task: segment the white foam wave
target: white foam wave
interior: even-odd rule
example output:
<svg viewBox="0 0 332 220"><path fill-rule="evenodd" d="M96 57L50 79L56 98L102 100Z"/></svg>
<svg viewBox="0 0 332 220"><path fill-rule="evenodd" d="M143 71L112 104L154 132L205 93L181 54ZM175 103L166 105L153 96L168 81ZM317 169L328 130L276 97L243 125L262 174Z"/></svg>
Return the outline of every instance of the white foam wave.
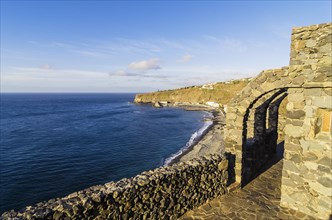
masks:
<svg viewBox="0 0 332 220"><path fill-rule="evenodd" d="M201 128L197 131L193 133L189 140L184 147L182 147L179 151L174 154L173 154L164 161L164 165L168 165L176 158L183 154L187 149L195 144L200 140L202 136L206 134L207 130L212 126L213 122L211 121L206 121L203 126L202 128Z"/></svg>
<svg viewBox="0 0 332 220"><path fill-rule="evenodd" d="M203 117L205 118L203 119L211 119L211 121L214 117L213 113L211 112L205 111L205 113Z"/></svg>

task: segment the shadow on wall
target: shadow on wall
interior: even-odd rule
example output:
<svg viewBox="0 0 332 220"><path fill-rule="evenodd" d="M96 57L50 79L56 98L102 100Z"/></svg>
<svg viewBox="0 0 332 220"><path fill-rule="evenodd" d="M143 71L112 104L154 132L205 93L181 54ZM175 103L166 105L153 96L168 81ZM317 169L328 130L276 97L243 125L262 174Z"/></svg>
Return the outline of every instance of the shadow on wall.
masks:
<svg viewBox="0 0 332 220"><path fill-rule="evenodd" d="M235 183L235 175L236 177L235 170L235 162L236 157L235 155L228 152L225 153L226 158L228 161L228 175L227 186L229 186L234 183Z"/></svg>
<svg viewBox="0 0 332 220"><path fill-rule="evenodd" d="M243 119L242 164L242 187L243 187L252 180L262 173L261 168L265 167L265 163L270 162L271 158L275 156L276 152L278 136L278 121L279 107L281 103L287 95L287 88L282 88L277 90L267 92L256 98L249 106ZM254 137L248 139L247 136L248 120L252 109L254 110ZM253 108L258 101L261 102L258 107ZM267 93L273 92L272 95Z"/></svg>

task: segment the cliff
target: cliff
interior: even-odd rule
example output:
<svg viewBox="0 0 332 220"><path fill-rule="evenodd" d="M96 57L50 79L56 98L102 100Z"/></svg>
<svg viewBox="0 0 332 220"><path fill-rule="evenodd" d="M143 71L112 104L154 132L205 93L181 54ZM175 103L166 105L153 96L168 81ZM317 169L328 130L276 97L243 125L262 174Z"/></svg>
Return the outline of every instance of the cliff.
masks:
<svg viewBox="0 0 332 220"><path fill-rule="evenodd" d="M167 102L174 103L178 102L187 103L199 103L204 104L207 102L215 102L223 105L227 104L230 100L250 82L250 78L244 78L246 79L234 80L226 82L220 82L207 84L200 86L195 86L182 88L178 89L161 91L149 93L141 94L137 94L134 101L136 103L146 103Z"/></svg>

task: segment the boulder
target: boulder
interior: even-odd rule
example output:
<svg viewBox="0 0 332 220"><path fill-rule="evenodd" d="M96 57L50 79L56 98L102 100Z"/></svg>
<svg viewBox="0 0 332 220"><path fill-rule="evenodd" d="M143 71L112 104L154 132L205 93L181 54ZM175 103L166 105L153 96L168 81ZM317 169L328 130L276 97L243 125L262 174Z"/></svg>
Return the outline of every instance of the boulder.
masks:
<svg viewBox="0 0 332 220"><path fill-rule="evenodd" d="M158 108L163 108L163 104L162 106L159 102L155 102L154 104L153 102L153 107Z"/></svg>

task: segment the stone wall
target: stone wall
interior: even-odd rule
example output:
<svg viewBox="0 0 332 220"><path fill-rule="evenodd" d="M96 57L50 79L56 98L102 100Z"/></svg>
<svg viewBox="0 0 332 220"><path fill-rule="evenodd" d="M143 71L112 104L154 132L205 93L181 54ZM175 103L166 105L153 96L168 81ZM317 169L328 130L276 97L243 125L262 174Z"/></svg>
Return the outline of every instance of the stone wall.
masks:
<svg viewBox="0 0 332 220"><path fill-rule="evenodd" d="M226 151L235 155L235 169L236 181L242 184L248 181L270 155L271 150L275 144L275 140L267 141L271 136L270 130L275 128L276 124L280 125L280 121L275 113L279 106L274 108L282 96L288 96L287 113L284 127L285 146L283 175L281 191L281 205L294 208L313 216L321 218L328 218L332 209L332 178L331 174L332 160L332 142L331 138L332 116L332 71L331 67L332 23L293 29L292 37L290 66L279 69L264 71L255 78L243 89L239 95L232 100L227 109L226 128ZM271 135L275 137L276 133Z"/></svg>
<svg viewBox="0 0 332 220"><path fill-rule="evenodd" d="M69 195L63 198L59 198L39 203L33 206L29 206L20 211L12 211L4 213L0 219L109 219L173 219L198 206L207 200L221 195L227 192L226 184L228 177L228 162L222 155L212 155L210 156L186 162L182 162L168 167L163 167L150 171L143 172L135 177L92 187Z"/></svg>
<svg viewBox="0 0 332 220"><path fill-rule="evenodd" d="M241 183L243 149L246 139L254 136L254 124L255 120L254 115L255 109L273 95L276 90L283 88L300 88L327 87L331 86L330 70L331 52L329 52L331 37L331 24L323 24L305 27L315 33L305 33L301 28L293 33L292 38L292 45L291 56L290 66L271 70L265 70L252 80L228 105L226 123L227 127L226 132L226 146L227 150L236 156L236 167L237 181ZM306 47L306 42L301 41L297 43L296 38L303 39L309 36L313 36ZM282 121L286 120L279 120L279 126Z"/></svg>
<svg viewBox="0 0 332 220"><path fill-rule="evenodd" d="M332 23L293 29L292 37L290 67L291 74L301 76L305 85L312 88L294 89L288 89L287 119L285 130L285 149L281 193L281 205L293 208L319 218L328 219L332 212L332 172L331 174L332 163L332 68L331 64L332 60Z"/></svg>
<svg viewBox="0 0 332 220"><path fill-rule="evenodd" d="M288 67L282 67L284 68L263 71L256 77L228 104L226 118L226 126L225 135L226 151L236 156L235 157L235 165L236 181L242 184L242 178L246 173L247 171L253 173L253 170L262 165L263 161L259 162L258 159L259 155L249 155L253 152L249 148L253 149L253 145L256 145L255 140L258 138L255 135L255 122L257 125L257 117L260 114L255 114L256 111L260 106L265 105L263 111L268 112L269 103L274 101L278 96L271 100L271 99L280 89L284 89L295 85L292 85L292 79L289 74ZM248 159L255 162L254 167L243 167L243 163ZM268 129L268 120L263 117L260 125L265 124L266 128L260 127L264 130ZM260 134L262 137L266 135L266 131ZM252 156L257 157L255 158L249 158ZM247 154L246 150L250 151Z"/></svg>
<svg viewBox="0 0 332 220"><path fill-rule="evenodd" d="M287 124L285 128L285 149L281 193L281 205L302 211L311 215L327 219L331 213L332 207L332 177L331 173L332 161L332 135L331 131L332 99L332 90L320 88L318 89L312 89L298 90L290 89L288 97L289 102L287 106L288 112Z"/></svg>

